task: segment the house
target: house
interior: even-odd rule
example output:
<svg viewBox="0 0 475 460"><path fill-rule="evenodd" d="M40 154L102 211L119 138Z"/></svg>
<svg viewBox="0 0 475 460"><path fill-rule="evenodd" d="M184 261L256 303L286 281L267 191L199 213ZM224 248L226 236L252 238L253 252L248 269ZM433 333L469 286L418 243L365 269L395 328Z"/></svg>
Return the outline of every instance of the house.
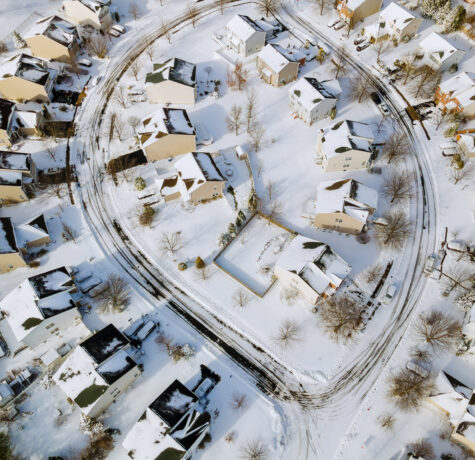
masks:
<svg viewBox="0 0 475 460"><path fill-rule="evenodd" d="M300 79L293 85L289 88L289 98L290 106L294 112L294 117L299 117L306 123L310 125L331 115L332 111L335 109L339 94L341 94L341 87L336 79L320 81L313 77L305 77Z"/></svg>
<svg viewBox="0 0 475 460"><path fill-rule="evenodd" d="M13 270L26 266L26 263L18 247L14 230L10 217L0 217L0 274L6 273Z"/></svg>
<svg viewBox="0 0 475 460"><path fill-rule="evenodd" d="M299 62L292 60L282 47L272 44L268 44L258 53L256 65L261 78L267 83L275 87L279 87L297 79L299 67L300 66Z"/></svg>
<svg viewBox="0 0 475 460"><path fill-rule="evenodd" d="M57 16L50 16L52 17L43 18L36 22L24 37L27 44L30 49L32 56L50 60L56 60L64 62L70 62L74 60L79 50L79 38L76 26L65 20Z"/></svg>
<svg viewBox="0 0 475 460"><path fill-rule="evenodd" d="M325 299L333 295L351 270L350 266L326 244L298 235L292 241L283 251L275 264L274 273L284 287L298 291L308 302L315 305L320 298Z"/></svg>
<svg viewBox="0 0 475 460"><path fill-rule="evenodd" d="M457 112L469 117L475 115L475 81L473 73L462 72L442 82L437 89L435 95L435 101L438 107L445 112Z"/></svg>
<svg viewBox="0 0 475 460"><path fill-rule="evenodd" d="M5 99L0 98L0 148L10 148L17 136L17 134L14 128L13 123L15 116L15 110L16 108L15 103Z"/></svg>
<svg viewBox="0 0 475 460"><path fill-rule="evenodd" d="M366 186L355 180L351 179L325 181L320 183L317 189L317 198L315 206L315 227L320 228L332 229L341 232L352 234L358 234L363 230L367 223L368 217L375 212L377 205L378 194L376 190Z"/></svg>
<svg viewBox="0 0 475 460"><path fill-rule="evenodd" d="M441 372L436 379L436 388L428 399L429 403L434 407L446 418L451 430L449 440L464 450L471 456L475 456L475 413L473 409L473 402L475 401L474 388L463 383L447 372Z"/></svg>
<svg viewBox="0 0 475 460"><path fill-rule="evenodd" d="M372 43L387 39L393 40L397 42L407 41L415 36L423 20L416 17L407 10L395 2L391 2L388 6L381 11L379 19L364 28L364 36Z"/></svg>
<svg viewBox="0 0 475 460"><path fill-rule="evenodd" d="M196 65L178 58L173 58L161 63L153 64L153 71L147 74L145 80L145 85L149 102L166 105L171 104L187 104L194 105L197 93L196 84Z"/></svg>
<svg viewBox="0 0 475 460"><path fill-rule="evenodd" d="M142 120L142 125L139 131L139 139L143 150L144 150L149 161L155 161L190 152L196 151L196 132L188 116L187 112L183 109L162 108Z"/></svg>
<svg viewBox="0 0 475 460"><path fill-rule="evenodd" d="M0 301L0 308L17 341L23 343L33 349L53 335L63 337L67 328L82 323L81 316L71 295L78 291L66 267L60 267L41 274L30 277L24 281Z"/></svg>
<svg viewBox="0 0 475 460"><path fill-rule="evenodd" d="M247 16L243 15L236 15L226 26L226 32L228 40L228 47L244 58L258 52L264 48L266 40L266 31L261 28L257 23Z"/></svg>
<svg viewBox="0 0 475 460"><path fill-rule="evenodd" d="M3 75L0 81L0 93L4 99L19 101L41 101L48 102L51 98L53 88L57 74L56 70L49 68L46 62L38 58L24 54L20 54L8 60L2 64L2 69Z"/></svg>
<svg viewBox="0 0 475 460"><path fill-rule="evenodd" d="M382 0L337 0L337 11L341 19L350 24L350 27L354 27L357 22L361 21L374 14L380 11L382 4Z"/></svg>
<svg viewBox="0 0 475 460"><path fill-rule="evenodd" d="M142 415L125 437L123 444L130 458L144 460L169 459L189 459L192 454L201 443L210 430L211 416L205 409L208 403L207 396L219 381L220 377L205 366L201 364L201 379L191 391L178 380L174 380L145 410Z"/></svg>
<svg viewBox="0 0 475 460"><path fill-rule="evenodd" d="M465 133L457 134L456 138L464 155L470 158L475 158L475 133L471 133Z"/></svg>
<svg viewBox="0 0 475 460"><path fill-rule="evenodd" d="M457 69L459 64L465 53L464 51L458 49L454 46L445 38L435 32L433 32L419 43L419 48L430 63L435 64L442 72L450 69Z"/></svg>
<svg viewBox="0 0 475 460"><path fill-rule="evenodd" d="M68 397L75 402L83 413L91 417L96 417L102 413L141 375L141 371L133 358L134 349L131 345L129 339L116 328L113 324L109 324L79 344L54 374L53 379Z"/></svg>
<svg viewBox="0 0 475 460"><path fill-rule="evenodd" d="M69 20L74 24L82 26L91 26L98 30L107 30L112 24L112 20L109 9L112 0L66 0L63 4L62 9Z"/></svg>
<svg viewBox="0 0 475 460"><path fill-rule="evenodd" d="M364 123L349 120L345 120L337 123L332 126L320 130L317 136L316 153L316 160L317 164L321 164L325 172L343 171L366 168L370 165L373 155L373 143L374 139L372 131L369 125Z"/></svg>

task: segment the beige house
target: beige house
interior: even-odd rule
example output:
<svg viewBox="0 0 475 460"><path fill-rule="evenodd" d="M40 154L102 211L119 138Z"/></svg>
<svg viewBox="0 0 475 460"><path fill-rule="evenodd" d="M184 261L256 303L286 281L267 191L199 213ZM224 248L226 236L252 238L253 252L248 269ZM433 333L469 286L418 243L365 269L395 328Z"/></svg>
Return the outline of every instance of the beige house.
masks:
<svg viewBox="0 0 475 460"><path fill-rule="evenodd" d="M367 168L370 164L373 157L373 144L374 138L370 126L364 123L347 120L344 120L326 128L320 129L317 136L316 151L316 163L322 166L323 170L327 172L342 171Z"/></svg>
<svg viewBox="0 0 475 460"><path fill-rule="evenodd" d="M359 22L380 11L382 4L382 0L337 0L337 10L340 17L352 27L353 27Z"/></svg>
<svg viewBox="0 0 475 460"><path fill-rule="evenodd" d="M298 235L292 241L283 251L274 266L274 274L285 288L296 290L311 304L316 304L320 298L325 299L333 295L351 270L350 266L326 244Z"/></svg>
<svg viewBox="0 0 475 460"><path fill-rule="evenodd" d="M325 181L320 183L317 189L317 197L315 205L315 227L320 228L332 229L340 232L355 234L360 233L364 228L370 215L374 213L376 209L378 196L377 191L360 183L352 179Z"/></svg>
<svg viewBox="0 0 475 460"><path fill-rule="evenodd" d="M23 102L28 101L48 102L52 95L52 91L57 74L55 70L49 68L46 62L40 59L25 54L21 54L4 62L2 66L3 75L0 80L0 94L6 99Z"/></svg>
<svg viewBox="0 0 475 460"><path fill-rule="evenodd" d="M164 62L153 65L153 71L147 74L145 80L145 85L149 102L166 105L171 104L185 104L194 105L196 98L196 65L178 58L173 58Z"/></svg>
<svg viewBox="0 0 475 460"><path fill-rule="evenodd" d="M299 67L300 66L299 62L291 60L289 56L287 56L284 49L277 45L268 44L258 54L256 64L260 77L267 83L275 87L279 87L297 79Z"/></svg>
<svg viewBox="0 0 475 460"><path fill-rule="evenodd" d="M142 374L133 358L134 350L128 338L117 329L113 324L109 324L79 344L64 362L53 376L54 381L62 389L66 396L74 401L83 413L93 418L98 416L103 412Z"/></svg>
<svg viewBox="0 0 475 460"><path fill-rule="evenodd" d="M51 17L43 18L36 22L24 38L33 56L50 60L56 60L66 62L72 62L79 51L79 39L76 27L72 24L57 16Z"/></svg>
<svg viewBox="0 0 475 460"><path fill-rule="evenodd" d="M442 82L436 90L435 101L438 107L445 112L456 112L461 113L469 117L473 117L475 114L475 79L473 73L462 72Z"/></svg>
<svg viewBox="0 0 475 460"><path fill-rule="evenodd" d="M398 42L411 40L416 35L423 20L416 17L410 12L395 2L391 2L386 8L381 11L379 19L364 28L364 36L372 43L387 39L394 40Z"/></svg>
<svg viewBox="0 0 475 460"><path fill-rule="evenodd" d="M0 274L6 273L13 270L26 266L26 263L22 256L21 252L18 247L14 230L10 217L0 217Z"/></svg>
<svg viewBox="0 0 475 460"><path fill-rule="evenodd" d="M17 133L14 126L15 112L15 103L5 99L0 99L0 148L10 148L17 136Z"/></svg>
<svg viewBox="0 0 475 460"><path fill-rule="evenodd" d="M98 30L107 30L112 24L112 20L109 9L112 0L66 0L63 4L62 8L68 20L69 20L74 24L84 26L91 26Z"/></svg>
<svg viewBox="0 0 475 460"><path fill-rule="evenodd" d="M149 161L155 161L179 155L190 152L196 151L196 133L186 111L182 109L162 108L142 120L142 125L139 132L139 138L141 146L144 151Z"/></svg>
<svg viewBox="0 0 475 460"><path fill-rule="evenodd" d="M0 301L0 309L3 313L6 321L17 341L26 345L33 349L53 336L64 337L68 328L77 325L83 326L81 316L71 295L78 291L69 273L64 266L29 278L24 281Z"/></svg>
<svg viewBox="0 0 475 460"><path fill-rule="evenodd" d="M226 26L226 35L229 48L231 49L241 56L246 57L258 52L264 48L266 41L266 31L248 16L242 15L236 15Z"/></svg>

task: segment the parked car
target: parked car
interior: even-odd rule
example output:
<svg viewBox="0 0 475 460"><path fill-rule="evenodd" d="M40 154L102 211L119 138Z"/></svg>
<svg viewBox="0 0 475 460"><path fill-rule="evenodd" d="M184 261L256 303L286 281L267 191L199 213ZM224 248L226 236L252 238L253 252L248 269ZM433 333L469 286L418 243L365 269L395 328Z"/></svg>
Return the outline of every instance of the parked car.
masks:
<svg viewBox="0 0 475 460"><path fill-rule="evenodd" d="M369 47L371 44L370 42L366 42L356 47L356 50L359 52Z"/></svg>
<svg viewBox="0 0 475 460"><path fill-rule="evenodd" d="M92 62L88 59L84 58L80 59L79 58L78 63L79 65L85 67L90 67L92 66Z"/></svg>
<svg viewBox="0 0 475 460"><path fill-rule="evenodd" d="M383 298L382 301L383 303L388 304L392 301L397 290L397 288L394 284L387 287L386 293Z"/></svg>
<svg viewBox="0 0 475 460"><path fill-rule="evenodd" d="M328 27L332 28L343 22L340 18L334 18L329 21L327 25Z"/></svg>
<svg viewBox="0 0 475 460"><path fill-rule="evenodd" d="M119 24L115 24L113 25L112 25L111 29L115 30L121 34L127 33L125 27Z"/></svg>

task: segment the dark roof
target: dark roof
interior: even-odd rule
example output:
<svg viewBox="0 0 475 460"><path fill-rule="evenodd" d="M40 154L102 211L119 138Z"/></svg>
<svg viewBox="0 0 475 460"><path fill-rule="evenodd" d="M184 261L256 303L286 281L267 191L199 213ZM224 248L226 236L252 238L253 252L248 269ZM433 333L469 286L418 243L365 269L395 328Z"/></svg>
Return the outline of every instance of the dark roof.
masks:
<svg viewBox="0 0 475 460"><path fill-rule="evenodd" d="M13 226L10 217L0 217L0 253L2 254L17 253L18 251L15 238Z"/></svg>
<svg viewBox="0 0 475 460"><path fill-rule="evenodd" d="M14 111L15 103L5 99L0 98L0 129L7 130L10 118L10 117L13 111Z"/></svg>
<svg viewBox="0 0 475 460"><path fill-rule="evenodd" d="M176 425L189 409L195 404L198 399L198 397L179 381L175 379L163 393L159 397L155 399L149 407L151 410L172 428Z"/></svg>
<svg viewBox="0 0 475 460"><path fill-rule="evenodd" d="M22 54L18 62L18 65L15 74L18 77L44 86L48 80L49 74L48 68L45 62L40 59L24 54Z"/></svg>
<svg viewBox="0 0 475 460"><path fill-rule="evenodd" d="M66 268L64 267L57 268L29 278L28 279L33 288L40 299L71 289L74 285L73 281Z"/></svg>
<svg viewBox="0 0 475 460"><path fill-rule="evenodd" d="M119 350L129 343L129 340L112 324L108 325L81 343L81 347L92 357L97 364L100 364Z"/></svg>
<svg viewBox="0 0 475 460"><path fill-rule="evenodd" d="M307 81L317 90L326 98L335 98L335 96L324 86L324 82L319 82L316 78L310 77L304 77L306 81Z"/></svg>
<svg viewBox="0 0 475 460"><path fill-rule="evenodd" d="M10 170L29 171L30 169L31 158L30 154L13 152L9 151L0 151L0 169Z"/></svg>

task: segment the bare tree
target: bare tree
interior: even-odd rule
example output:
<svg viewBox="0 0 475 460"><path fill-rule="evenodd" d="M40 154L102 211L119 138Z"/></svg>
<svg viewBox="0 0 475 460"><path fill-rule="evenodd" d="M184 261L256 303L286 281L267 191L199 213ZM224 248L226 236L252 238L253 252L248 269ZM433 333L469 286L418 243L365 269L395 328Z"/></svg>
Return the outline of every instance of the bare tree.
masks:
<svg viewBox="0 0 475 460"><path fill-rule="evenodd" d="M359 332L363 325L363 320L364 306L357 303L347 296L341 296L337 298L333 297L326 301L320 308L319 312L324 328L335 342L341 342L345 343L353 339L355 334Z"/></svg>
<svg viewBox="0 0 475 460"><path fill-rule="evenodd" d="M264 14L267 18L270 14L273 14L279 6L281 1L277 0L260 0L257 4L257 9L260 14Z"/></svg>
<svg viewBox="0 0 475 460"><path fill-rule="evenodd" d="M459 168L451 168L450 173L451 179L454 185L458 184L460 182L465 179L467 180L471 180L473 176L475 169L475 165L473 162L469 162L464 165L463 168L457 169Z"/></svg>
<svg viewBox="0 0 475 460"><path fill-rule="evenodd" d="M154 57L155 57L156 51L154 44L155 43L151 43L145 48L145 52L151 61L153 61Z"/></svg>
<svg viewBox="0 0 475 460"><path fill-rule="evenodd" d="M134 1L129 5L129 12L132 16L134 20L136 20L140 17L142 13L141 9L138 4Z"/></svg>
<svg viewBox="0 0 475 460"><path fill-rule="evenodd" d="M375 226L376 230L376 236L381 245L390 249L399 249L403 247L407 239L412 233L412 225L410 220L408 219L403 211L395 211L383 216L387 224L379 224Z"/></svg>
<svg viewBox="0 0 475 460"><path fill-rule="evenodd" d="M255 123L251 128L250 132L249 133L249 140L253 147L256 153L259 151L262 145L265 132L265 130L263 126L259 123Z"/></svg>
<svg viewBox="0 0 475 460"><path fill-rule="evenodd" d="M430 65L426 64L417 69L417 74L411 80L411 92L416 99L419 95L423 97L429 97L433 95L440 81L441 76L440 71L436 68Z"/></svg>
<svg viewBox="0 0 475 460"><path fill-rule="evenodd" d="M242 107L235 104L232 107L230 112L226 119L227 126L229 130L234 132L235 136L239 134L239 131L243 124L242 113Z"/></svg>
<svg viewBox="0 0 475 460"><path fill-rule="evenodd" d="M180 251L184 245L182 234L180 231L170 233L162 233L160 241L162 250L169 253L173 255Z"/></svg>
<svg viewBox="0 0 475 460"><path fill-rule="evenodd" d="M235 292L232 298L234 302L235 306L242 308L250 301L250 297L244 289L239 289L239 290Z"/></svg>
<svg viewBox="0 0 475 460"><path fill-rule="evenodd" d="M334 77L337 78L341 75L345 74L347 70L347 62L345 58L344 57L344 48L341 52L331 59L331 62L333 66Z"/></svg>
<svg viewBox="0 0 475 460"><path fill-rule="evenodd" d="M447 267L442 271L443 279L444 284L448 290L448 295L452 292L457 289L462 289L469 290L470 284L475 280L475 276L473 272L472 272L463 265L459 263Z"/></svg>
<svg viewBox="0 0 475 460"><path fill-rule="evenodd" d="M392 400L398 408L405 411L409 411L418 409L434 388L433 379L430 377L424 378L413 372L405 368L392 375L389 380L388 397Z"/></svg>
<svg viewBox="0 0 475 460"><path fill-rule="evenodd" d="M383 273L383 269L381 265L379 263L375 263L375 264L369 267L365 270L365 279L366 283L371 284L378 280L379 280Z"/></svg>
<svg viewBox="0 0 475 460"><path fill-rule="evenodd" d="M244 460L268 460L268 449L262 441L258 439L254 439L245 443L240 449L240 458Z"/></svg>
<svg viewBox="0 0 475 460"><path fill-rule="evenodd" d="M408 451L413 457L418 458L423 458L427 460L435 459L436 457L432 444L426 439L421 439L417 441L408 445Z"/></svg>
<svg viewBox="0 0 475 460"><path fill-rule="evenodd" d="M128 104L127 91L124 85L120 84L115 89L113 96L114 101L116 101L122 108L126 109Z"/></svg>
<svg viewBox="0 0 475 460"><path fill-rule="evenodd" d="M107 53L107 48L108 42L105 36L98 34L94 34L89 37L86 43L86 46L89 53L102 59L106 57Z"/></svg>
<svg viewBox="0 0 475 460"><path fill-rule="evenodd" d="M413 196L413 183L406 171L395 171L385 178L382 187L382 195L389 199L391 204L399 204L407 202Z"/></svg>
<svg viewBox="0 0 475 460"><path fill-rule="evenodd" d="M273 339L276 344L283 349L288 348L301 339L301 328L294 320L290 319L284 319L280 325L277 333Z"/></svg>
<svg viewBox="0 0 475 460"><path fill-rule="evenodd" d="M247 94L247 101L245 110L246 128L248 134L253 126L256 119L257 113L257 95L254 89L251 89Z"/></svg>
<svg viewBox="0 0 475 460"><path fill-rule="evenodd" d="M64 222L62 222L62 234L63 238L67 241L72 241L76 244L77 234L76 230Z"/></svg>
<svg viewBox="0 0 475 460"><path fill-rule="evenodd" d="M381 427L382 428L387 431L391 431L394 427L396 421L394 416L386 412L384 413L383 413L378 417L378 421Z"/></svg>
<svg viewBox="0 0 475 460"><path fill-rule="evenodd" d="M193 3L189 3L187 7L187 13L193 27L194 29L198 20L198 12L196 7Z"/></svg>
<svg viewBox="0 0 475 460"><path fill-rule="evenodd" d="M140 118L134 115L133 115L128 118L128 123L131 127L133 129L134 133L136 132L138 127L140 126L141 122Z"/></svg>
<svg viewBox="0 0 475 460"><path fill-rule="evenodd" d="M243 409L247 407L248 403L248 399L245 393L235 392L232 395L230 403L231 407L236 410Z"/></svg>
<svg viewBox="0 0 475 460"><path fill-rule="evenodd" d="M416 320L414 327L416 337L420 340L425 342L434 352L449 351L453 349L457 341L461 335L461 326L460 322L441 311L433 310L427 313L421 313Z"/></svg>
<svg viewBox="0 0 475 460"><path fill-rule="evenodd" d="M384 145L383 150L383 155L386 159L389 165L391 162L398 163L405 159L409 154L410 151L408 142L406 137L403 133L399 132L394 132L387 140Z"/></svg>
<svg viewBox="0 0 475 460"><path fill-rule="evenodd" d="M55 197L59 199L63 198L66 194L66 187L64 183L60 183L56 184L55 183L51 183L48 187L46 194L49 196Z"/></svg>
<svg viewBox="0 0 475 460"><path fill-rule="evenodd" d="M138 57L137 59L133 60L129 68L129 73L134 77L137 82L138 80L138 76L140 72L141 68Z"/></svg>
<svg viewBox="0 0 475 460"><path fill-rule="evenodd" d="M161 21L160 31L161 35L165 37L170 45L171 41L171 30L169 26L165 21L163 17L162 17L160 21Z"/></svg>
<svg viewBox="0 0 475 460"><path fill-rule="evenodd" d="M127 282L121 277L115 274L110 274L104 284L104 288L96 297L100 303L100 307L103 312L119 312L123 311L127 304L129 299L129 291Z"/></svg>
<svg viewBox="0 0 475 460"><path fill-rule="evenodd" d="M367 75L362 74L358 73L354 77L351 82L351 95L352 99L360 103L369 97L371 92L372 88L371 78Z"/></svg>
<svg viewBox="0 0 475 460"><path fill-rule="evenodd" d="M249 72L243 66L242 62L238 61L235 65L232 71L228 72L228 86L233 90L237 90L241 91L246 85Z"/></svg>

